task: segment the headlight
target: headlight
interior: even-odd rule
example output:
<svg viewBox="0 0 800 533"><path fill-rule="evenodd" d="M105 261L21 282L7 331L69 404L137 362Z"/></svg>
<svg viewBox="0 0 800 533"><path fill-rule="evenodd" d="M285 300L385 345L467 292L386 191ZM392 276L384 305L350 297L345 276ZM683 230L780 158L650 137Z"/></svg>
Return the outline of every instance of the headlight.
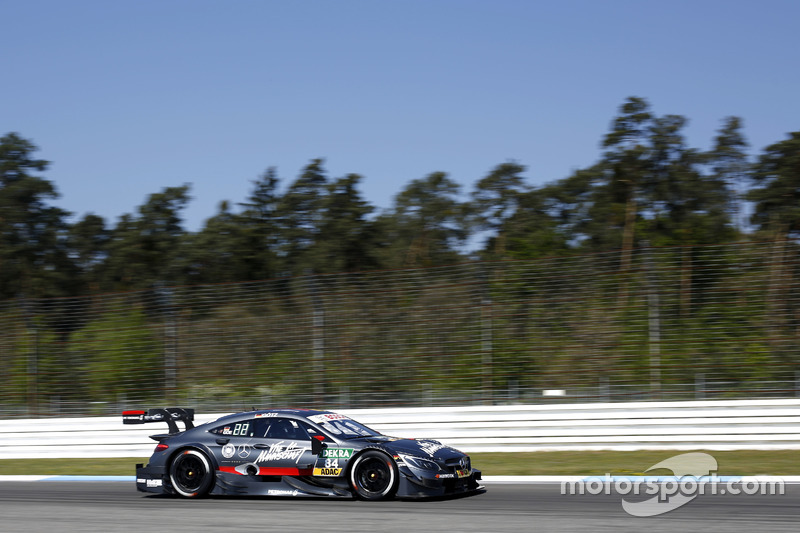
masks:
<svg viewBox="0 0 800 533"><path fill-rule="evenodd" d="M401 459L409 466L424 470L434 471L439 471L440 469L439 465L432 461L425 459L417 457L404 455L400 455Z"/></svg>

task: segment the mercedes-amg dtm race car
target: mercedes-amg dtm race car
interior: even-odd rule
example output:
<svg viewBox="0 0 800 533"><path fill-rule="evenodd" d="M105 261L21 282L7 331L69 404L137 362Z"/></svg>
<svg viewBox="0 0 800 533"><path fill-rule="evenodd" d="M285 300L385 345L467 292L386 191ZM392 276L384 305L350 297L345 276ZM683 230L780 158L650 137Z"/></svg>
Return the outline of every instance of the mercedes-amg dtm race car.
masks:
<svg viewBox="0 0 800 533"><path fill-rule="evenodd" d="M123 412L123 424L166 422L170 433L150 436L158 443L148 465L136 464L136 483L138 491L171 494L191 498L209 495L318 496L351 497L374 500L396 497L409 498L446 496L482 490L480 471L472 468L469 456L437 441L426 439L404 439L385 436L343 415L327 411L292 409L259 410L234 414L194 427L194 411L190 409L167 408ZM185 431L180 431L177 421L185 424Z"/></svg>

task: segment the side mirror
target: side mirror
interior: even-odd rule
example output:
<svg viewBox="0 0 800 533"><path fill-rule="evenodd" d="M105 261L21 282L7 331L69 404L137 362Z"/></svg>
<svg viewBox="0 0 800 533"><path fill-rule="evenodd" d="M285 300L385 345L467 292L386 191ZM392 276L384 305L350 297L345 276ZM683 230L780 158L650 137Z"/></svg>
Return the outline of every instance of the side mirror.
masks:
<svg viewBox="0 0 800 533"><path fill-rule="evenodd" d="M318 456L323 450L327 446L321 440L325 438L320 435L315 435L311 440L311 449L312 455Z"/></svg>

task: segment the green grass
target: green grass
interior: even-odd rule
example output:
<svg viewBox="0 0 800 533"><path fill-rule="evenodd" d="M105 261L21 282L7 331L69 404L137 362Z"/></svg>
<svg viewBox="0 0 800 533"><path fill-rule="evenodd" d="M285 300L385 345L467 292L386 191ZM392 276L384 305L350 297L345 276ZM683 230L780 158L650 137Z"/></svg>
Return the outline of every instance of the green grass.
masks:
<svg viewBox="0 0 800 533"><path fill-rule="evenodd" d="M636 451L632 452L539 452L517 453L471 453L473 465L487 475L590 475L617 474L640 475L653 464L683 452L661 451ZM107 459L36 459L0 460L0 475L106 475L111 476L134 475L135 463L147 463L147 458ZM800 475L800 451L781 450L777 451L742 451L708 452L716 458L719 466L717 475ZM667 471L654 471L647 474L671 474Z"/></svg>
<svg viewBox="0 0 800 533"><path fill-rule="evenodd" d="M654 464L683 452L667 451L645 451L619 452L541 452L519 453L471 453L472 463L486 475L602 475L606 473L614 474L641 475ZM790 450L768 451L708 451L718 462L718 475L800 475L800 452ZM669 471L660 469L646 473L650 475L671 475Z"/></svg>
<svg viewBox="0 0 800 533"><path fill-rule="evenodd" d="M106 476L135 475L135 463L146 463L148 458L107 458L87 459L14 459L0 460L0 475L85 475Z"/></svg>

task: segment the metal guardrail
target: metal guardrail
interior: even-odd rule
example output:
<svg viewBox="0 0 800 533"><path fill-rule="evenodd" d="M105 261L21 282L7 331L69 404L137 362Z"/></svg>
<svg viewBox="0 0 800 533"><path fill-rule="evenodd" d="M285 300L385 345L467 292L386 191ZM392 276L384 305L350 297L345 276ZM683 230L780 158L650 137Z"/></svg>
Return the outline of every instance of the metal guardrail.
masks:
<svg viewBox="0 0 800 533"><path fill-rule="evenodd" d="M433 438L467 452L578 451L599 450L683 450L800 449L800 399L657 402L486 406L340 410L346 414L386 434L404 437ZM87 418L57 418L22 420L0 420L0 459L59 458L149 457L155 445L148 437L162 429L156 426L123 426L120 416ZM215 419L225 413L195 415L197 425Z"/></svg>

